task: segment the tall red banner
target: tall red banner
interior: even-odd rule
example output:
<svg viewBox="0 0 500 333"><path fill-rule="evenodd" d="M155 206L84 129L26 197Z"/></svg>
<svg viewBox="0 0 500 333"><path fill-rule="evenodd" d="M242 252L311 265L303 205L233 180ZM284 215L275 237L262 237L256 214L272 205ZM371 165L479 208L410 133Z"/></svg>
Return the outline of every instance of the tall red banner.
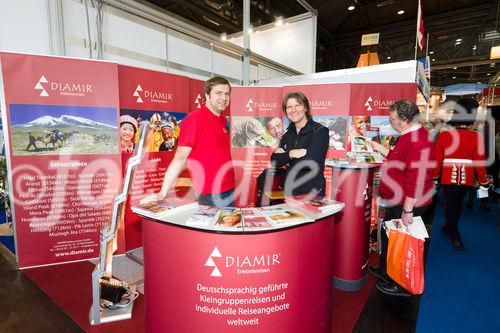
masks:
<svg viewBox="0 0 500 333"><path fill-rule="evenodd" d="M146 149L147 153L141 164L136 167L131 192L128 198L125 213L125 250L130 250L142 246L141 222L139 217L130 211L130 207L137 204L140 199L149 194L159 191L162 183L163 177L177 147L177 140L180 133L180 125L189 110L189 79L185 77L154 71L125 66L118 66L120 98L120 137L124 173L126 169L126 163L136 148L137 141L140 135L138 126L144 121L150 122L150 127L146 136ZM133 139L126 135L126 126L132 129L136 126ZM183 185L190 185L189 176L182 174L181 178L185 180ZM122 243L119 250L124 248ZM119 231L124 229L119 227Z"/></svg>
<svg viewBox="0 0 500 333"><path fill-rule="evenodd" d="M321 85L308 85L288 86L283 88L283 94L293 91L300 91L304 93L308 99L310 104L313 119L328 128L330 140L327 155L328 158L335 158L344 157L347 149L347 130L350 88L350 84L323 84ZM332 178L331 168L325 168L326 188L326 193L329 197L331 190L331 176Z"/></svg>
<svg viewBox="0 0 500 333"><path fill-rule="evenodd" d="M117 126L118 122L118 99L117 66L112 63L20 54L2 53L0 56L5 105L6 136L8 144L7 153L12 182L11 187L19 267L28 267L94 258L98 256L99 246L99 231L102 225L110 222L113 200L120 186L121 163L119 154Z"/></svg>
<svg viewBox="0 0 500 333"><path fill-rule="evenodd" d="M240 207L254 206L256 198L256 184L257 178L262 171L270 166L270 156L273 150L278 146L283 130L281 106L281 88L239 87L233 87L231 97L231 147L237 187L236 196L236 205Z"/></svg>

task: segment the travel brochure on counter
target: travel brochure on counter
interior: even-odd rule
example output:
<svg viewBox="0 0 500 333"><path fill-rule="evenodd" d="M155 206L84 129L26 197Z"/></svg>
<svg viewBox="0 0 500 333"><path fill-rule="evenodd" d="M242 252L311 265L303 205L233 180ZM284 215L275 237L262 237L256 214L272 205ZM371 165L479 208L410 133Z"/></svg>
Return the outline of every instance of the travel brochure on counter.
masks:
<svg viewBox="0 0 500 333"><path fill-rule="evenodd" d="M251 231L281 228L301 224L314 222L316 220L308 216L295 208L294 207L317 214L324 214L333 213L341 210L345 204L323 197L317 197L303 198L301 195L296 197L291 197L287 205L279 205L263 207L245 208L228 207L220 208L202 205L198 205L197 201L186 202L174 197L174 199L179 205L174 205L172 199L163 199L142 204L132 207L132 211L143 216L170 222L168 217L173 217L177 214L185 214L186 218L183 221L185 225L218 231Z"/></svg>

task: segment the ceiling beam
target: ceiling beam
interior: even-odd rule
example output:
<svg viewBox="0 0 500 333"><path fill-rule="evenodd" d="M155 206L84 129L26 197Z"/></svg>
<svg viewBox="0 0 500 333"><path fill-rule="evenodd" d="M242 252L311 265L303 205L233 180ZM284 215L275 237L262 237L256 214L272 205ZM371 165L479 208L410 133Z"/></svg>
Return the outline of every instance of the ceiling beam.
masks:
<svg viewBox="0 0 500 333"><path fill-rule="evenodd" d="M455 59L455 62L451 62L451 63L431 65L431 70L437 70L448 69L456 67L458 68L463 67L473 66L480 65L487 65L493 63L500 63L500 59L494 59L474 60L470 60L470 58L465 58L460 59Z"/></svg>

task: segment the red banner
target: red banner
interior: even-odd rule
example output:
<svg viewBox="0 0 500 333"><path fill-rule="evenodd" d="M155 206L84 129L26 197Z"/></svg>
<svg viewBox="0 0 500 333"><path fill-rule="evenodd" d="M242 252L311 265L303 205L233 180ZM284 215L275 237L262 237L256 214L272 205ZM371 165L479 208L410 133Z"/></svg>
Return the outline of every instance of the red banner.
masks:
<svg viewBox="0 0 500 333"><path fill-rule="evenodd" d="M281 88L239 87L233 87L231 97L231 147L237 187L236 192L236 205L240 207L254 206L256 197L256 186L257 178L262 171L270 166L270 156L274 148L278 146L280 137L283 133L283 129L281 105Z"/></svg>
<svg viewBox="0 0 500 333"><path fill-rule="evenodd" d="M363 115L374 116L379 115L384 116L388 116L389 105L400 99L409 99L415 101L417 93L417 85L413 83L382 84L377 83L375 84L352 84L351 87L349 115L354 116Z"/></svg>
<svg viewBox="0 0 500 333"><path fill-rule="evenodd" d="M99 231L102 225L110 222L113 202L121 181L120 176L121 161L119 156L117 127L118 121L118 99L117 66L111 63L51 57L4 53L0 55L6 108L9 167L12 177L11 185L19 267L37 266L98 257L99 245Z"/></svg>
<svg viewBox="0 0 500 333"><path fill-rule="evenodd" d="M189 110L190 80L185 77L154 71L125 66L118 66L120 97L120 108L121 120L125 123L130 123L139 126L141 122L147 121L151 124L146 137L146 155L143 162L136 168L131 192L128 198L125 214L125 238L126 242L125 249L129 250L142 246L141 222L139 217L130 211L130 206L135 204L146 195L160 191L161 186L164 175L177 147L177 141L180 131L180 123ZM133 147L130 149L122 149L123 173L126 169L126 164L134 149L140 135L138 127L134 137L134 142L123 143L122 147ZM120 141L127 141L121 134ZM123 247L119 247L119 251L123 251Z"/></svg>
<svg viewBox="0 0 500 333"><path fill-rule="evenodd" d="M190 78L189 81L189 95L188 112L190 112L194 110L199 109L204 102L204 81L194 79Z"/></svg>

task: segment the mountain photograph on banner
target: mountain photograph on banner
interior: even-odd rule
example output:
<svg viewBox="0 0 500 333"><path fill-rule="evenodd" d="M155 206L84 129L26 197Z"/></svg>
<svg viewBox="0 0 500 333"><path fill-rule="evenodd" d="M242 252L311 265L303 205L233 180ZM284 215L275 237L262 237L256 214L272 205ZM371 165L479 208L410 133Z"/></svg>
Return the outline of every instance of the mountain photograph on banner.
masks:
<svg viewBox="0 0 500 333"><path fill-rule="evenodd" d="M62 155L85 154L113 154L118 152L118 138L116 116L109 108L102 107L37 105L13 104L10 108L11 131L13 155L20 156L31 155Z"/></svg>

